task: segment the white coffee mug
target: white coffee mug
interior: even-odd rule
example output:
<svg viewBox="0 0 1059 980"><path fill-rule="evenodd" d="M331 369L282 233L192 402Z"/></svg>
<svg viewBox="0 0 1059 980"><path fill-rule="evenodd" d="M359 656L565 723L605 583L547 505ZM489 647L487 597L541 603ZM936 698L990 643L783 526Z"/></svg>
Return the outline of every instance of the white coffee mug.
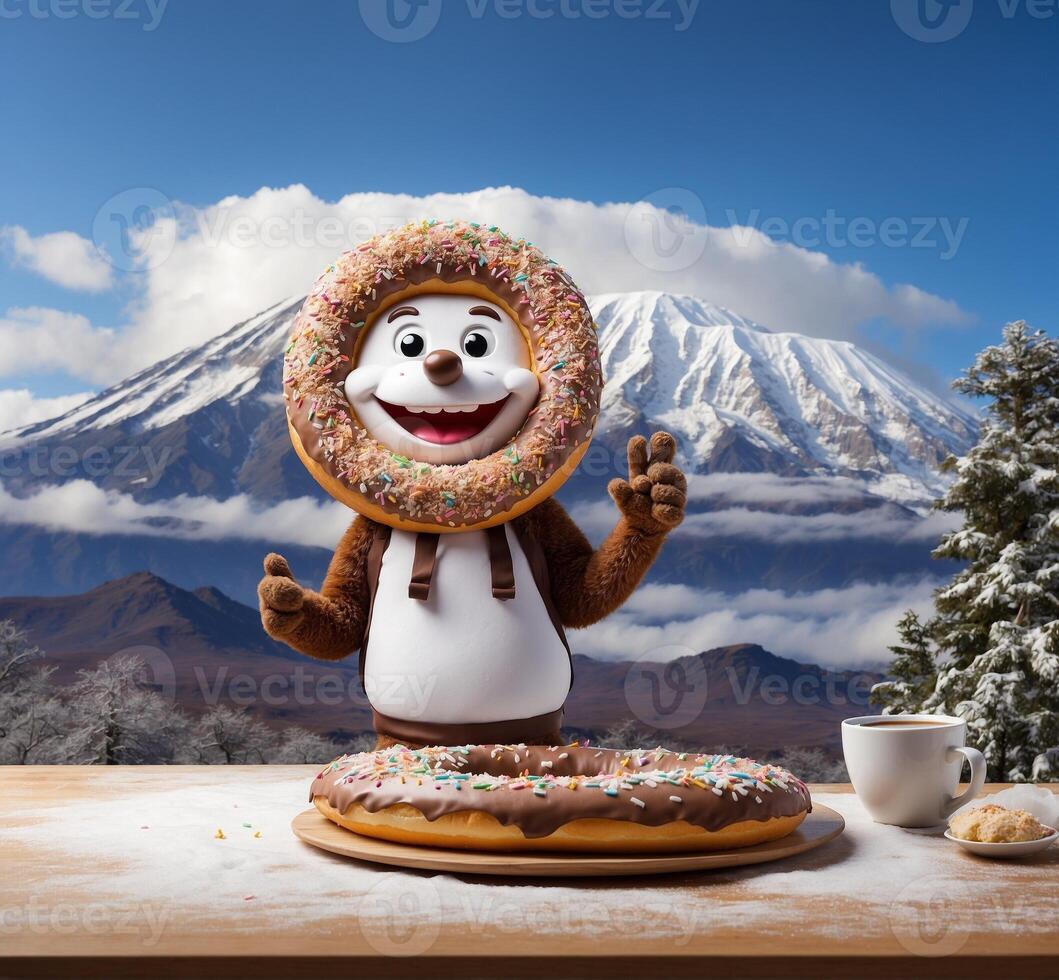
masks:
<svg viewBox="0 0 1059 980"><path fill-rule="evenodd" d="M977 750L966 746L966 726L962 718L925 714L921 715L882 715L855 717L843 721L841 728L844 757L851 781L860 800L876 822L912 828L937 826L945 822L952 813L978 795L984 785L987 767L984 756ZM955 796L965 759L971 768L970 786L961 796Z"/></svg>

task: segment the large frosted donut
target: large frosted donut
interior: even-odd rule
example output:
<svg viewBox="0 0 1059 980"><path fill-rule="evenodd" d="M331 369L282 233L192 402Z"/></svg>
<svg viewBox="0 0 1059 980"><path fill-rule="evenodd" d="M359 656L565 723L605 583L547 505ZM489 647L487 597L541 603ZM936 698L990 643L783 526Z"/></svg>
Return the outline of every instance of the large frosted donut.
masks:
<svg viewBox="0 0 1059 980"><path fill-rule="evenodd" d="M335 498L376 521L409 530L441 532L486 527L508 521L553 494L571 473L588 446L598 414L602 383L595 327L585 299L566 273L528 242L511 238L498 229L467 222L420 222L383 234L342 255L318 280L297 317L285 357L284 392L290 431L295 449L313 477ZM384 311L415 295L448 292L478 296L500 306L524 330L540 389L538 401L509 443L486 457L458 464L436 465L402 455L368 435L344 396L343 383L355 364L360 341Z"/></svg>
<svg viewBox="0 0 1059 980"><path fill-rule="evenodd" d="M400 746L342 757L323 770L313 782L309 798L330 821L362 835L419 845L484 850L560 850L594 852L662 852L715 850L749 846L793 833L812 807L807 786L784 769L730 756L705 756L670 752L664 749L621 751L574 744L569 746L490 745L410 749Z"/></svg>

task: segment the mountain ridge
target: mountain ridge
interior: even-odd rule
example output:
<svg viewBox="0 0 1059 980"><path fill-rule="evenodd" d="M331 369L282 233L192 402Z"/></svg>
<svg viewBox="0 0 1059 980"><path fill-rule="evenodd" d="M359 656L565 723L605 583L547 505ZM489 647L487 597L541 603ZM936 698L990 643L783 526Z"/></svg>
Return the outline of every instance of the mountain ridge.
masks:
<svg viewBox="0 0 1059 980"><path fill-rule="evenodd" d="M182 654L222 654L230 650L285 660L299 659L297 654L263 634L257 611L231 598L212 585L186 591L154 573L143 571L101 584L81 594L58 596L16 596L0 598L0 619L10 619L32 634L43 634L51 651L61 655L110 655L135 646L178 645Z"/></svg>
<svg viewBox="0 0 1059 980"><path fill-rule="evenodd" d="M627 431L655 423L676 433L686 456L699 459L695 472L768 472L796 476L827 474L867 479L876 493L900 503L921 502L937 494L945 484L936 467L949 452L967 450L974 433L974 419L960 407L921 386L875 356L846 341L823 340L792 332L775 332L697 299L661 293L629 293L595 297L593 308L600 326L601 356L608 384L604 392L600 433L618 443Z"/></svg>
<svg viewBox="0 0 1059 980"><path fill-rule="evenodd" d="M73 596L0 598L0 619L12 619L46 655L44 664L57 668L56 678L66 685L104 659L123 653L142 657L147 681L193 714L217 702L247 707L268 721L299 725L340 739L371 729L371 716L358 679L357 656L326 663L310 660L265 636L256 610L236 601L212 585L186 591L150 572L139 572ZM874 683L881 675L863 671L833 670L778 656L753 643L741 643L684 657L672 662L697 682L704 682L702 707L683 724L660 730L684 741L698 741L705 745L745 745L768 751L785 748L791 730L799 730L799 745L837 749L838 721L852 713L866 713L868 709L849 700L853 685ZM567 706L567 726L578 731L601 732L638 718L637 700L626 693L626 677L631 667L664 675L666 665L647 661L603 661L579 654L574 656L575 683ZM815 691L809 700L795 697L794 684L800 680Z"/></svg>
<svg viewBox="0 0 1059 980"><path fill-rule="evenodd" d="M625 474L625 443L630 435L668 426L682 445L682 462L693 475L739 474L748 493L753 474L777 475L792 482L753 507L786 514L792 506L787 491L807 508L846 515L888 504L896 527L914 528L938 487L933 465L944 452L963 452L974 420L853 345L777 332L694 296L644 292L604 295L591 300L599 323L604 373L609 375L598 434L583 464L557 495L570 508L606 503L608 480ZM51 594L78 591L146 566L183 586L195 586L199 567L240 600L252 600L263 554L278 543L253 539L187 540L176 535L176 500L215 501L244 496L254 508L325 499L291 448L282 403L282 354L301 298L285 299L209 341L142 370L56 419L27 426L1 438L4 494L25 498L52 484L88 480L134 516L139 504L174 504L172 519L155 511L118 532L98 533L90 521L70 531L0 517L0 548L10 560L1 593ZM693 478L687 528L671 536L666 555L650 572L651 581L681 582L728 591L763 586L798 591L935 571L921 539L897 534L891 539L869 538L851 549L839 538L785 542L721 531L693 532L696 517L742 506L738 489L719 494ZM306 583L320 584L331 554L326 548L297 542L282 546ZM842 493L819 494L820 481L840 481ZM182 505L178 517L185 532L194 516ZM866 372L864 379L845 376L844 364ZM157 534L172 520L173 534Z"/></svg>
<svg viewBox="0 0 1059 980"><path fill-rule="evenodd" d="M935 468L947 452L966 450L974 428L974 418L853 344L775 331L696 297L655 292L633 292L592 298L606 379L598 436L618 449L636 431L666 426L678 437L686 467L693 472L769 472L792 476L843 475L874 480L876 493L900 503L931 498L943 483ZM44 450L57 440L87 458L88 449L113 450L133 438L142 458L132 472L107 471L93 481L148 501L191 491L220 499L243 491L268 502L307 493L312 483L289 457L281 397L281 354L301 300L289 297L197 348L189 348L111 387L60 418L32 424L2 436L8 455ZM29 492L39 476L4 481L17 493ZM165 461L160 473L151 472L150 459ZM52 482L85 474L51 474Z"/></svg>

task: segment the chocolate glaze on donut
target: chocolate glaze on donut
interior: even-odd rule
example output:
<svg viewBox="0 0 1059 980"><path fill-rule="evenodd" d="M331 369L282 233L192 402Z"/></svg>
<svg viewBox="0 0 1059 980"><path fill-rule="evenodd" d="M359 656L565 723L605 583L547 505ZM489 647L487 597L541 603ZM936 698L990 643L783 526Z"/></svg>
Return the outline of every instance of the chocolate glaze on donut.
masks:
<svg viewBox="0 0 1059 980"><path fill-rule="evenodd" d="M373 813L398 804L409 804L431 821L451 812L474 811L489 813L503 825L516 825L526 838L545 837L571 821L588 818L621 820L655 827L681 820L712 832L742 821L788 817L811 811L810 794L804 783L782 768L728 756L709 756L670 752L664 749L622 751L575 744L566 746L488 745L408 749L401 746L343 757L333 762L316 777L310 791L310 801L321 796L341 814L356 804Z"/></svg>

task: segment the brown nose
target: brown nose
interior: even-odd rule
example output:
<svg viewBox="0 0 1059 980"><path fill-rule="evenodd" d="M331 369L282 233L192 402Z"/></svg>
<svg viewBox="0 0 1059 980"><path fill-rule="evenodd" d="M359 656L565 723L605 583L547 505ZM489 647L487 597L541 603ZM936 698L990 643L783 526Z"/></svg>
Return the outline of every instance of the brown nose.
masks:
<svg viewBox="0 0 1059 980"><path fill-rule="evenodd" d="M463 366L461 358L455 353L446 349L439 349L430 353L424 360L424 370L430 381L439 386L451 385L461 377L463 372Z"/></svg>

